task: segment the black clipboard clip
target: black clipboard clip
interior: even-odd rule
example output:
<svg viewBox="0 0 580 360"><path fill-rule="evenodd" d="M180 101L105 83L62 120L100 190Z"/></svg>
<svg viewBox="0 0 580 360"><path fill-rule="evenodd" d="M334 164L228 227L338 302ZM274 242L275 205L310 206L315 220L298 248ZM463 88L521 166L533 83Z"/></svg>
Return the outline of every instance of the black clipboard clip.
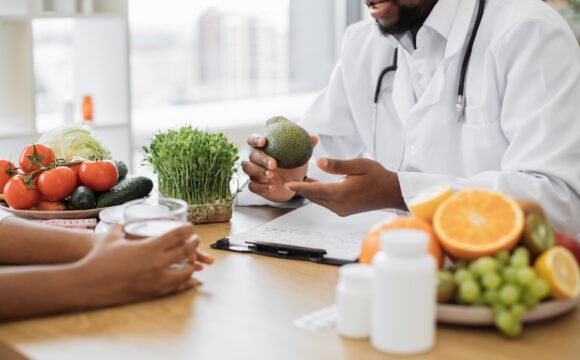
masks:
<svg viewBox="0 0 580 360"><path fill-rule="evenodd" d="M246 245L232 244L228 238L223 238L211 245L211 249L224 250L245 253L249 253L266 256L285 259L308 261L324 264L334 265L338 266L353 262L342 259L337 259L326 257L327 251L324 249L305 247L267 242L259 241L245 242Z"/></svg>

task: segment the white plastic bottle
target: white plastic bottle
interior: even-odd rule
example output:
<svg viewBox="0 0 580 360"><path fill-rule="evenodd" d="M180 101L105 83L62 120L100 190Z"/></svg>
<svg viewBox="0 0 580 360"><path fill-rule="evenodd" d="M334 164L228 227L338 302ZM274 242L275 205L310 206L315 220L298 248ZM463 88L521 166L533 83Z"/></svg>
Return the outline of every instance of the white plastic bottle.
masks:
<svg viewBox="0 0 580 360"><path fill-rule="evenodd" d="M339 282L336 289L337 319L337 330L341 335L352 338L360 339L367 338L370 332L370 326L371 316L370 311L371 301L371 288L373 277L373 270L371 266L360 264L349 264L341 267Z"/></svg>
<svg viewBox="0 0 580 360"><path fill-rule="evenodd" d="M373 260L374 275L372 288L371 305L372 316L371 325L371 344L377 349L387 353L404 355L415 354L427 351L434 346L436 322L436 266L435 261L428 253L428 235L424 232L413 230L394 230L385 232L381 236L381 251L376 254Z"/></svg>

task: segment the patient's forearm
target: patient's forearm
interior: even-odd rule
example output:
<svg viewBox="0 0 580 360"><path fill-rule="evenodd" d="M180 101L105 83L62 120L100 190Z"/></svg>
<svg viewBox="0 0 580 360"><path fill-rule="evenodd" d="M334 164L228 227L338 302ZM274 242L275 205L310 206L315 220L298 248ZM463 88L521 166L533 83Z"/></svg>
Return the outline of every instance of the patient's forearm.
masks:
<svg viewBox="0 0 580 360"><path fill-rule="evenodd" d="M53 264L74 262L84 257L92 249L95 235L78 231L45 226L13 217L9 217L0 223L0 265L41 264Z"/></svg>
<svg viewBox="0 0 580 360"><path fill-rule="evenodd" d="M0 321L43 315L65 311L82 305L78 299L83 292L81 281L75 274L75 264L62 265L15 267L0 267L0 297L1 301L0 312Z"/></svg>

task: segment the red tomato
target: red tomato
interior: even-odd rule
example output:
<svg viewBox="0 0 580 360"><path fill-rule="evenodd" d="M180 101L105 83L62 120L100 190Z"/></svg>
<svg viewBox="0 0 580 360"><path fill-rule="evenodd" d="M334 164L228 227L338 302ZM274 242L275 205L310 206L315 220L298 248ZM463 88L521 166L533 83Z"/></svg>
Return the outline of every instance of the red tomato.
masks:
<svg viewBox="0 0 580 360"><path fill-rule="evenodd" d="M81 183L94 191L101 192L109 190L117 183L119 174L115 165L112 161L106 160L102 161L85 161L81 166L79 172Z"/></svg>
<svg viewBox="0 0 580 360"><path fill-rule="evenodd" d="M74 171L67 167L57 167L57 168L42 172L38 178L37 185L40 192L44 199L54 202L60 201L71 195L77 184L77 180Z"/></svg>
<svg viewBox="0 0 580 360"><path fill-rule="evenodd" d="M9 180L5 186L5 201L13 208L19 210L27 210L35 206L40 201L40 193L30 178L24 175L16 175Z"/></svg>
<svg viewBox="0 0 580 360"><path fill-rule="evenodd" d="M21 154L19 161L19 165L21 170L26 173L30 173L38 170L42 167L47 167L55 161L55 155L52 149L42 144L33 144L26 147Z"/></svg>
<svg viewBox="0 0 580 360"><path fill-rule="evenodd" d="M80 176L79 177L80 166L81 166L84 159L80 157L74 157L69 161L72 162L81 162L81 163L73 165L69 165L68 167L74 172L77 180L77 185L81 185Z"/></svg>
<svg viewBox="0 0 580 360"><path fill-rule="evenodd" d="M16 175L16 169L14 165L10 162L6 160L0 160L0 194L4 194L4 187L8 181L12 176Z"/></svg>

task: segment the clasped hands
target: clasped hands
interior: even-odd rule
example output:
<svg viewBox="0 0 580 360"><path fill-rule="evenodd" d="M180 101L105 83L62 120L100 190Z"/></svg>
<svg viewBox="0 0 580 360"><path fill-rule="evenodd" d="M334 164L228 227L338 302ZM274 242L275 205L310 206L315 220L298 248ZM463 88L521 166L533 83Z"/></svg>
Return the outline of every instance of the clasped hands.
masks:
<svg viewBox="0 0 580 360"><path fill-rule="evenodd" d="M248 144L254 148L248 159L242 164L243 171L250 177L249 190L271 201L278 202L290 201L296 194L327 208L341 216L347 216L353 214L378 209L391 208L406 209L401 192L397 174L384 168L381 164L373 160L362 158L343 160L324 158L318 158L316 162L318 167L326 173L345 176L340 182L326 183L307 177L308 164L294 169L286 169L278 168L275 159L267 155L262 150L266 145L267 140L263 136L255 134L249 137ZM310 137L314 146L318 145L318 137L314 135Z"/></svg>
<svg viewBox="0 0 580 360"><path fill-rule="evenodd" d="M124 239L122 226L115 226L113 230L101 237L90 252L76 266L81 274L84 283L92 285L83 290L85 299L78 303L83 307L96 307L126 303L182 292L200 283L192 277L193 273L202 269L204 264L213 264L213 258L198 250L199 238L194 234L193 225L184 225L163 235L142 240L134 241ZM182 263L178 268L171 265Z"/></svg>

